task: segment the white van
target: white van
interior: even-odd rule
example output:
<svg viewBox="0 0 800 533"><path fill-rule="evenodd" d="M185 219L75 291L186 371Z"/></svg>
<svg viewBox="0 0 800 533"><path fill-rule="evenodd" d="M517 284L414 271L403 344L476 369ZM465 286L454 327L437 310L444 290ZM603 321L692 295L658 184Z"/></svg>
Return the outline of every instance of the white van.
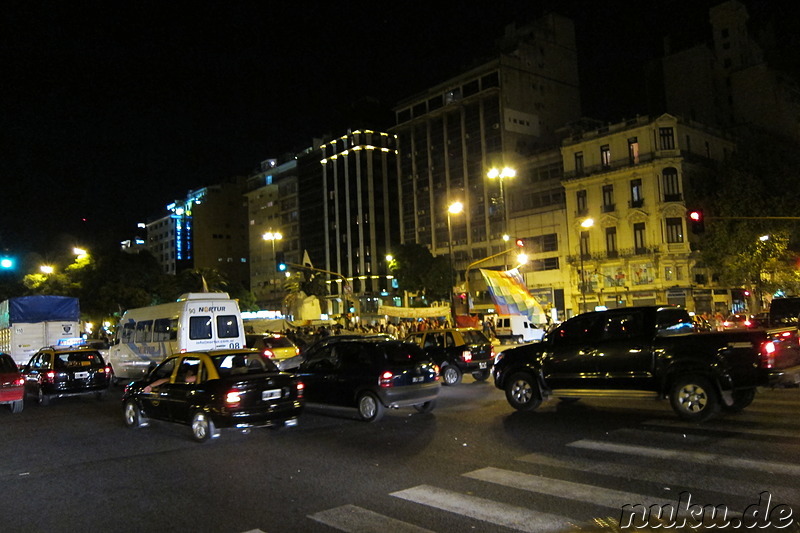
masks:
<svg viewBox="0 0 800 533"><path fill-rule="evenodd" d="M522 315L494 315L495 334L497 338L504 342L526 343L540 341L544 334L544 330L537 327L529 321L527 317Z"/></svg>
<svg viewBox="0 0 800 533"><path fill-rule="evenodd" d="M219 349L239 349L245 347L245 334L238 302L231 299L227 293L188 293L181 296L176 302L128 310L121 318L113 345L109 348L109 360L115 380L137 380L142 378L152 363L158 364L168 355L190 351L201 351Z"/></svg>

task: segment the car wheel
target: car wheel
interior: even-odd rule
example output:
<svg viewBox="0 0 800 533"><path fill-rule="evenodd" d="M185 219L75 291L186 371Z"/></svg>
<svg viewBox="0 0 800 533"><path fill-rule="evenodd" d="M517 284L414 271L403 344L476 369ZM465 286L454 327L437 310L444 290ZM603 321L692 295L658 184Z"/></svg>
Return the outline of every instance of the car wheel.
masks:
<svg viewBox="0 0 800 533"><path fill-rule="evenodd" d="M22 412L24 405L24 401L22 400L16 400L11 403L10 408L12 414L17 414L21 412Z"/></svg>
<svg viewBox="0 0 800 533"><path fill-rule="evenodd" d="M123 413L124 417L123 418L124 424L128 427L137 428L146 426L145 419L140 409L134 400L129 400L125 402Z"/></svg>
<svg viewBox="0 0 800 533"><path fill-rule="evenodd" d="M477 381L483 381L487 380L490 375L490 370L488 369L483 369L485 370L481 370L473 372L472 373L472 377Z"/></svg>
<svg viewBox="0 0 800 533"><path fill-rule="evenodd" d="M37 403L42 406L46 406L49 405L50 401L50 397L43 391L41 386L39 386L37 390Z"/></svg>
<svg viewBox="0 0 800 533"><path fill-rule="evenodd" d="M461 380L462 376L461 372L456 366L452 365L448 365L443 368L441 372L442 380L444 385L449 386L458 384Z"/></svg>
<svg viewBox="0 0 800 533"><path fill-rule="evenodd" d="M414 408L420 413L429 413L433 411L436 405L436 400L430 400L430 401L419 404L414 405Z"/></svg>
<svg viewBox="0 0 800 533"><path fill-rule="evenodd" d="M687 421L698 422L705 421L717 413L720 407L720 402L717 394L711 382L703 377L688 376L680 378L673 384L670 394L670 402L673 409L679 417Z"/></svg>
<svg viewBox="0 0 800 533"><path fill-rule="evenodd" d="M385 408L376 395L370 392L363 392L358 399L358 412L361 419L367 422L376 422L382 418L385 412Z"/></svg>
<svg viewBox="0 0 800 533"><path fill-rule="evenodd" d="M512 407L517 410L522 411L535 410L541 403L541 395L537 381L528 373L521 372L511 375L506 384L505 390L507 400Z"/></svg>
<svg viewBox="0 0 800 533"><path fill-rule="evenodd" d="M219 434L214 423L208 415L202 411L198 411L193 415L191 423L192 437L198 442L204 442L212 438L216 438Z"/></svg>
<svg viewBox="0 0 800 533"><path fill-rule="evenodd" d="M753 402L757 390L751 387L750 389L746 389L734 391L732 395L733 397L733 405L728 406L723 403L721 406L724 411L730 413L736 413L741 411L747 407Z"/></svg>

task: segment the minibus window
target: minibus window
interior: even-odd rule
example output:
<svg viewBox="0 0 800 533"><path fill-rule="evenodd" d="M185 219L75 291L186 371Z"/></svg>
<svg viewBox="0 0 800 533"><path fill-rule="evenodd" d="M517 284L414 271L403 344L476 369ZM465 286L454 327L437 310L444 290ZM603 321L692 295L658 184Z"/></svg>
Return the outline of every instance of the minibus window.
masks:
<svg viewBox="0 0 800 533"><path fill-rule="evenodd" d="M135 342L151 342L151 337L152 319L147 321L141 321L136 324Z"/></svg>
<svg viewBox="0 0 800 533"><path fill-rule="evenodd" d="M162 341L177 340L177 319L156 319L154 323L153 334L153 341Z"/></svg>
<svg viewBox="0 0 800 533"><path fill-rule="evenodd" d="M134 342L135 325L135 321L129 321L124 324L120 330L120 336L121 342L126 344Z"/></svg>
<svg viewBox="0 0 800 533"><path fill-rule="evenodd" d="M193 340L200 339L212 339L211 317L207 316L196 316L194 317L190 317L189 324L189 338Z"/></svg>
<svg viewBox="0 0 800 533"><path fill-rule="evenodd" d="M235 338L239 336L238 323L235 315L221 315L216 317L218 336L220 338Z"/></svg>

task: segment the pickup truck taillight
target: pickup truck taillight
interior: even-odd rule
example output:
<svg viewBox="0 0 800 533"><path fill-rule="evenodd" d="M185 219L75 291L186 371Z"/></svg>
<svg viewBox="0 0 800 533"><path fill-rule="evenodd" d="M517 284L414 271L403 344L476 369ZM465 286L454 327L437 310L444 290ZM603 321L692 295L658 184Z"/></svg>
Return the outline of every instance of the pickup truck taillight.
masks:
<svg viewBox="0 0 800 533"><path fill-rule="evenodd" d="M762 353L762 368L773 368L775 363L775 355L776 349L775 344L771 341L765 341L762 346L761 355Z"/></svg>
<svg viewBox="0 0 800 533"><path fill-rule="evenodd" d="M305 386L303 382L297 382L296 386L297 394L297 398L303 398L304 394L304 390Z"/></svg>

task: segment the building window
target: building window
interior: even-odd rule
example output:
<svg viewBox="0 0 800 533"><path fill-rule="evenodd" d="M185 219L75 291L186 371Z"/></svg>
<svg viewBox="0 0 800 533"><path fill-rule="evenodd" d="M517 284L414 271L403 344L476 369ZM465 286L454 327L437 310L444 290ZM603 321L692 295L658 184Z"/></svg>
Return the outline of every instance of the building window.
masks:
<svg viewBox="0 0 800 533"><path fill-rule="evenodd" d="M603 199L603 213L611 212L615 210L614 198L613 189L613 185L604 185L602 189Z"/></svg>
<svg viewBox="0 0 800 533"><path fill-rule="evenodd" d="M576 175L582 175L584 172L584 158L582 152L577 152L574 154L575 164L575 171Z"/></svg>
<svg viewBox="0 0 800 533"><path fill-rule="evenodd" d="M681 201L681 195L677 169L673 167L668 167L662 170L662 186L664 193L664 201Z"/></svg>
<svg viewBox="0 0 800 533"><path fill-rule="evenodd" d="M557 234L553 233L534 237L525 238L526 248L528 248L531 253L553 252L558 251L558 243Z"/></svg>
<svg viewBox="0 0 800 533"><path fill-rule="evenodd" d="M532 271L536 271L559 270L559 257L552 257L539 260L535 260L530 263L530 267Z"/></svg>
<svg viewBox="0 0 800 533"><path fill-rule="evenodd" d="M633 137L628 139L629 164L639 164L639 145L637 137Z"/></svg>
<svg viewBox="0 0 800 533"><path fill-rule="evenodd" d="M681 217L666 218L666 233L667 243L680 243L684 242L683 233L683 221Z"/></svg>
<svg viewBox="0 0 800 533"><path fill-rule="evenodd" d="M646 253L645 227L645 223L636 223L633 225L634 241L635 253L639 254Z"/></svg>
<svg viewBox="0 0 800 533"><path fill-rule="evenodd" d="M615 258L618 256L617 243L617 238L616 227L608 227L605 229L606 247L607 254L609 258Z"/></svg>
<svg viewBox="0 0 800 533"><path fill-rule="evenodd" d="M665 150L675 150L674 131L672 127L663 127L659 129L660 149Z"/></svg>
<svg viewBox="0 0 800 533"><path fill-rule="evenodd" d="M576 194L577 210L577 215L580 216L584 215L588 213L587 196L587 192L584 188L584 190L578 190Z"/></svg>
<svg viewBox="0 0 800 533"><path fill-rule="evenodd" d="M589 254L589 231L581 231L580 236L580 254L583 258L587 258Z"/></svg>
<svg viewBox="0 0 800 533"><path fill-rule="evenodd" d="M601 165L605 168L611 167L611 162L610 145L604 145L600 147Z"/></svg>
<svg viewBox="0 0 800 533"><path fill-rule="evenodd" d="M642 179L635 179L630 181L631 201L630 207L635 208L639 208L643 206Z"/></svg>
<svg viewBox="0 0 800 533"><path fill-rule="evenodd" d="M672 281L674 276L674 274L673 267L669 266L668 266L664 268L664 280L667 281Z"/></svg>

